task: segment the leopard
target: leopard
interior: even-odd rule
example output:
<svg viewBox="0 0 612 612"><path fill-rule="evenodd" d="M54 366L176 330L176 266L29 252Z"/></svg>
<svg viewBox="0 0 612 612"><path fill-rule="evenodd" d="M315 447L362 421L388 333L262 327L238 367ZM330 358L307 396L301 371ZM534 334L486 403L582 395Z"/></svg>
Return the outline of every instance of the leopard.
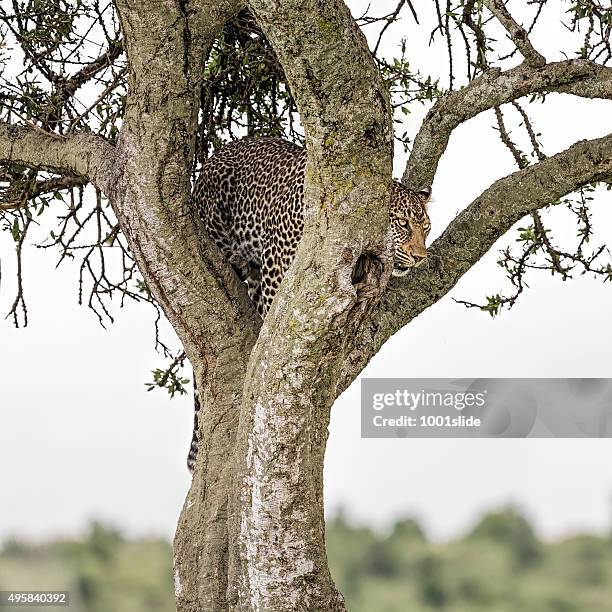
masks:
<svg viewBox="0 0 612 612"><path fill-rule="evenodd" d="M306 167L306 149L282 138L264 137L250 137L232 142L223 146L204 162L192 193L193 202L208 235L218 246L246 285L248 294L262 319L268 312L284 276L293 261L302 235L304 223L304 186ZM393 276L402 276L425 261L427 256L425 241L431 227L427 206L431 196L431 187L416 192L393 180L390 211L390 224L395 247Z"/></svg>
<svg viewBox="0 0 612 612"><path fill-rule="evenodd" d="M304 147L281 138L269 137L247 137L223 145L203 163L192 191L192 208L199 217L209 238L218 246L247 288L248 294L261 318L266 317L284 276L294 259L304 228L304 189L307 155ZM393 276L405 276L411 269L423 264L427 257L426 240L431 227L427 206L432 194L431 186L415 192L394 179L392 184L390 214L390 223L394 246ZM198 392L195 388L194 431L187 462L189 471L193 473L198 445Z"/></svg>

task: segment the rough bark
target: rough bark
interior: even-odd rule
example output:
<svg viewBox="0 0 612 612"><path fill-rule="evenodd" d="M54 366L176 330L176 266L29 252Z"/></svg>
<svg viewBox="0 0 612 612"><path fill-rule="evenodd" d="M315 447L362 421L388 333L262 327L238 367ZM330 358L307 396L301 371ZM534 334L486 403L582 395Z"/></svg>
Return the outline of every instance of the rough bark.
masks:
<svg viewBox="0 0 612 612"><path fill-rule="evenodd" d="M85 177L103 191L107 191L112 182L112 169L115 157L114 147L101 138L87 134L81 134L69 136L62 136L48 133L35 127L11 125L0 121L0 162L14 163L60 173L67 172Z"/></svg>
<svg viewBox="0 0 612 612"><path fill-rule="evenodd" d="M322 470L330 408L333 402L332 382L342 360L351 328L361 326L372 304L371 298L360 301L352 281L353 268L364 254L377 262L370 282L383 289L392 268L390 245L387 234L392 151L390 115L387 95L364 38L343 2L254 1L250 3L260 24L275 49L296 99L307 137L306 226L296 259L282 284L249 361L241 411L237 458L236 496L230 530L240 547L231 551L230 609L255 611L282 610L344 610L344 604L331 579L325 557L322 486Z"/></svg>

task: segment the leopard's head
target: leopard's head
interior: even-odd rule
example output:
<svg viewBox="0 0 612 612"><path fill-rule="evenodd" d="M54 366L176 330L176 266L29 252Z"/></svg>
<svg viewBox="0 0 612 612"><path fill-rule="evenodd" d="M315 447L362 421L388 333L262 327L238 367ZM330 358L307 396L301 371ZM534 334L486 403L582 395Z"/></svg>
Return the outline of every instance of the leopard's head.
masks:
<svg viewBox="0 0 612 612"><path fill-rule="evenodd" d="M404 276L410 269L423 263L427 256L425 241L430 229L430 221L427 211L427 204L431 197L431 187L426 188L418 192L413 191L394 181L393 186L390 218L395 248L395 260L392 275L397 276Z"/></svg>

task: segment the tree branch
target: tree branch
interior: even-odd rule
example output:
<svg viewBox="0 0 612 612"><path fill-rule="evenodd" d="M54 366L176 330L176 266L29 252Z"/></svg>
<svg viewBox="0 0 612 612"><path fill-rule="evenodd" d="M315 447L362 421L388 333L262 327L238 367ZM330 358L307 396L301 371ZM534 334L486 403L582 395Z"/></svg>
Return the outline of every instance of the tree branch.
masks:
<svg viewBox="0 0 612 612"><path fill-rule="evenodd" d="M65 176L56 177L45 180L22 183L17 183L15 188L11 186L3 193L0 202L0 211L12 210L22 207L27 201L36 197L75 187L84 186L89 182L87 178L73 175L63 175Z"/></svg>
<svg viewBox="0 0 612 612"><path fill-rule="evenodd" d="M428 113L414 141L414 146L403 175L403 183L414 189L420 189L432 183L440 159L446 149L452 131L459 125L484 111L533 93L552 92L567 93L587 98L599 98L612 99L612 69L587 60L577 59L548 64L541 68L534 68L524 64L503 73L497 69L488 71L461 90L449 92L437 101Z"/></svg>
<svg viewBox="0 0 612 612"><path fill-rule="evenodd" d="M495 16L508 33L510 37L525 59L525 62L532 67L543 67L546 63L546 59L535 49L530 41L526 30L519 24L514 19L505 6L503 0L484 0L484 4Z"/></svg>
<svg viewBox="0 0 612 612"><path fill-rule="evenodd" d="M566 150L497 181L458 215L431 247L427 265L419 268L402 279L393 278L370 323L369 327L355 343L356 348L346 362L337 392L338 396L343 391L389 338L427 308L438 301L452 289L463 275L474 266L496 241L524 216L554 202L585 185L600 181L612 182L612 134L602 138L580 141Z"/></svg>
<svg viewBox="0 0 612 612"><path fill-rule="evenodd" d="M87 64L75 74L64 80L59 81L59 88L65 97L70 97L82 86L95 76L99 72L110 65L120 56L123 51L123 42L119 40L110 42L107 50L96 59Z"/></svg>
<svg viewBox="0 0 612 612"><path fill-rule="evenodd" d="M34 168L47 170L61 174L75 174L88 179L104 192L108 193L112 180L112 171L115 154L115 148L100 137L85 133L66 136L55 135L34 127L21 125L13 125L0 121L0 162L19 164Z"/></svg>

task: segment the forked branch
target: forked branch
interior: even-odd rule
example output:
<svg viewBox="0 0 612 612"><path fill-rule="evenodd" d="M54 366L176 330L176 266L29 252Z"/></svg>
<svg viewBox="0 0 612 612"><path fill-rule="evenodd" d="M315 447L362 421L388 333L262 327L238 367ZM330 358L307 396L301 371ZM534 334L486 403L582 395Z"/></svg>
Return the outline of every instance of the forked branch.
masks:
<svg viewBox="0 0 612 612"><path fill-rule="evenodd" d="M550 92L567 93L582 97L612 99L612 69L588 60L577 59L551 63L537 69L524 64L504 72L497 69L490 70L460 90L449 92L437 101L428 113L414 141L414 145L403 176L403 183L416 190L432 184L440 158L446 149L451 134L457 126L485 111L530 94Z"/></svg>

